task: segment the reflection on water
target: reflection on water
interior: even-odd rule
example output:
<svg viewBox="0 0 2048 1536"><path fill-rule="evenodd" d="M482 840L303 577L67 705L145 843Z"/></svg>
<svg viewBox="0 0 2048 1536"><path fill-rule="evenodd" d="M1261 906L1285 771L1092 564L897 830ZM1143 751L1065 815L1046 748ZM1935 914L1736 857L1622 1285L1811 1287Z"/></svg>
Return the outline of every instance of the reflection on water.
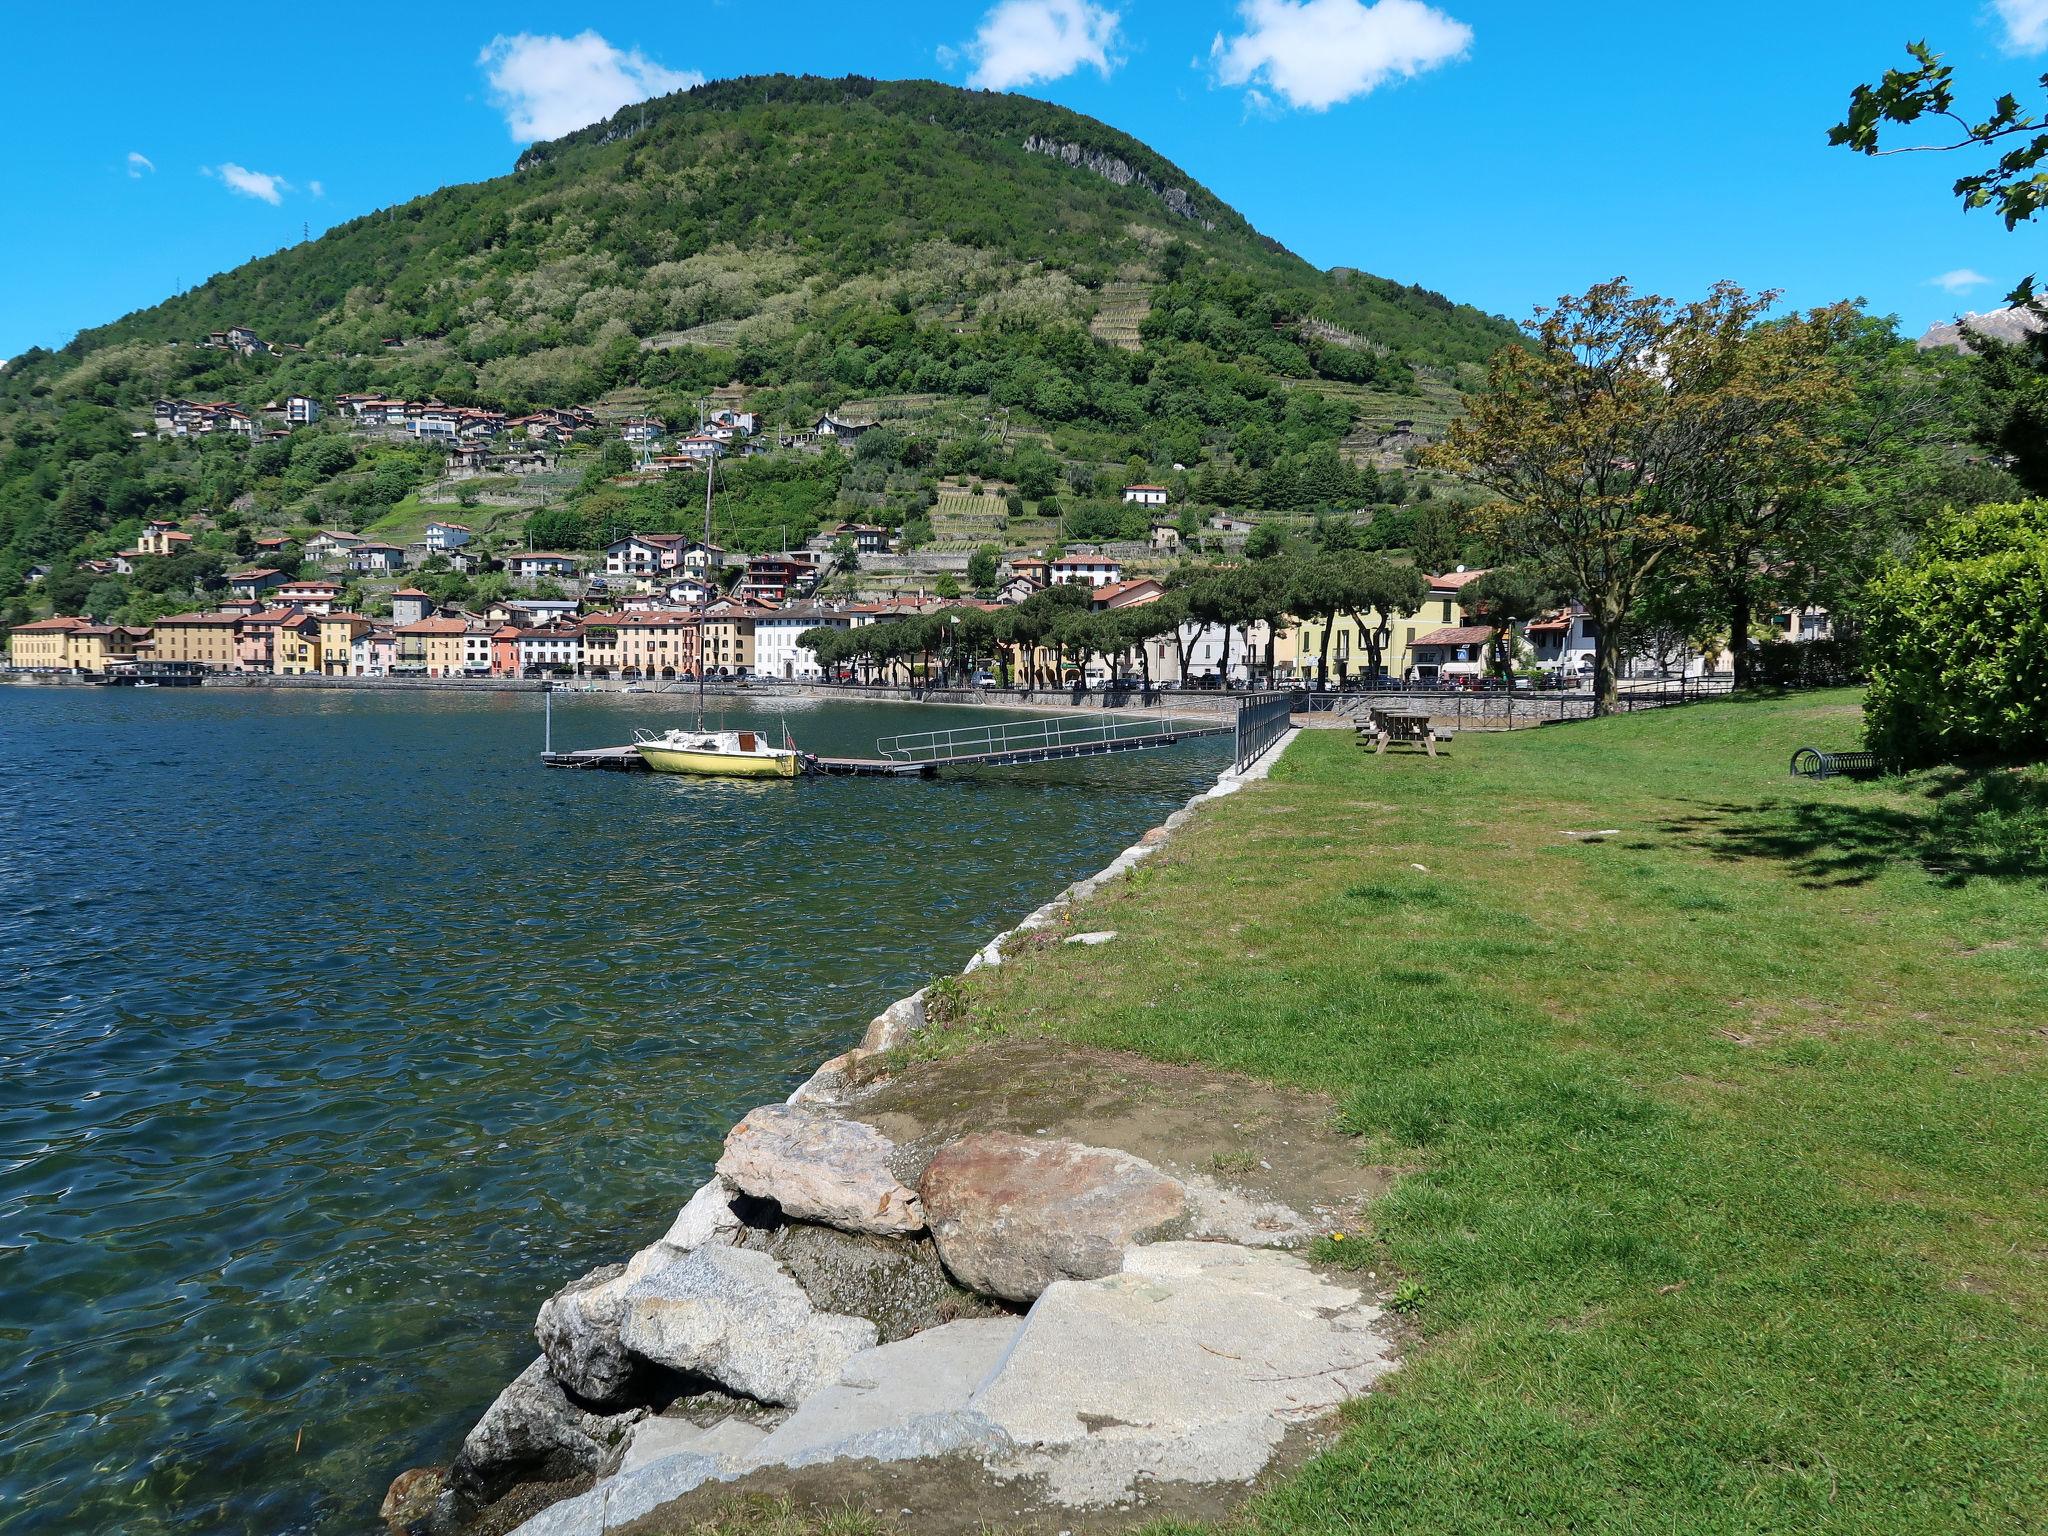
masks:
<svg viewBox="0 0 2048 1536"><path fill-rule="evenodd" d="M539 769L541 700L530 696L0 688L0 1532L366 1529L390 1474L442 1454L526 1357L534 1307L564 1279L650 1240L705 1171L726 1126L850 1043L869 1017L1108 856L1218 771L1217 743L947 779L748 783ZM878 736L989 717L890 705L806 704L785 713L805 749L866 756ZM638 695L556 697L555 745L605 745L672 722L689 701ZM727 720L777 731L784 711L734 704Z"/></svg>

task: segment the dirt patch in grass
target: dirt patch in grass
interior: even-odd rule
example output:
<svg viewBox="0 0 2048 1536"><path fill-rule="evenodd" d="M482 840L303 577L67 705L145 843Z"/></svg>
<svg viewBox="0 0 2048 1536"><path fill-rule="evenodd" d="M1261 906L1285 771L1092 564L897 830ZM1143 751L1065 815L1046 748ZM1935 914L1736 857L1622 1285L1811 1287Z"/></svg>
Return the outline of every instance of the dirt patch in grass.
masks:
<svg viewBox="0 0 2048 1536"><path fill-rule="evenodd" d="M1027 1036L1000 1040L939 1059L906 1063L867 1091L849 1113L887 1134L904 1152L904 1174L914 1178L944 1142L977 1129L1064 1138L1130 1152L1184 1179L1214 1183L1259 1204L1282 1204L1323 1226L1341 1231L1390 1185L1399 1170L1362 1162L1360 1142L1337 1129L1335 1103L1326 1096L1221 1072Z"/></svg>

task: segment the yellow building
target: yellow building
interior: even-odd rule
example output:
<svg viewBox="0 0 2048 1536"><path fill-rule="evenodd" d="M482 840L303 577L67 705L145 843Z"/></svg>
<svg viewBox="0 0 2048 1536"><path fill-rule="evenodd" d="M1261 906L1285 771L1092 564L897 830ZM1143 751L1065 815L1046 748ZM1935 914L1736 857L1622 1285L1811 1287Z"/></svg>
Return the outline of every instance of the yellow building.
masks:
<svg viewBox="0 0 2048 1536"><path fill-rule="evenodd" d="M71 636L76 629L89 626L89 621L83 618L60 616L14 627L9 636L9 661L13 668L31 670L70 670Z"/></svg>
<svg viewBox="0 0 2048 1536"><path fill-rule="evenodd" d="M324 675L345 676L350 674L354 642L373 628L372 621L363 615L345 612L334 612L318 617L319 671Z"/></svg>
<svg viewBox="0 0 2048 1536"><path fill-rule="evenodd" d="M59 616L14 628L9 637L9 662L17 669L72 671L95 675L105 672L109 662L131 660L147 645L151 634L147 628L98 624L81 617Z"/></svg>
<svg viewBox="0 0 2048 1536"><path fill-rule="evenodd" d="M703 662L707 675L751 673L755 662L754 620L759 609L723 606L706 611L702 623Z"/></svg>
<svg viewBox="0 0 2048 1536"><path fill-rule="evenodd" d="M671 611L624 613L584 621L585 665L592 669L615 666L621 676L670 677L696 674L701 636L700 621L697 615ZM608 627L614 632L609 641L599 632Z"/></svg>
<svg viewBox="0 0 2048 1536"><path fill-rule="evenodd" d="M430 677L458 677L464 675L467 627L463 621L450 618L430 618L395 628L396 655L393 669L396 674L424 675Z"/></svg>
<svg viewBox="0 0 2048 1536"><path fill-rule="evenodd" d="M241 615L227 612L192 612L160 618L154 627L155 643L153 655L155 660L189 662L214 670L232 671L237 663L237 644Z"/></svg>
<svg viewBox="0 0 2048 1536"><path fill-rule="evenodd" d="M322 620L313 614L280 621L275 628L272 652L272 670L274 675L289 676L318 675L322 669Z"/></svg>
<svg viewBox="0 0 2048 1536"><path fill-rule="evenodd" d="M1429 578L1429 590L1421 608L1411 614L1367 614L1367 622L1381 642L1379 670L1398 680L1407 679L1414 663L1413 648L1418 637L1447 626L1454 627L1463 624L1462 590L1485 572L1463 570ZM1371 646L1355 615L1339 615L1330 628L1327 682L1366 676L1371 670ZM1295 626L1294 647L1298 656L1297 668L1301 676L1314 681L1323 643L1323 625L1317 620L1299 620Z"/></svg>

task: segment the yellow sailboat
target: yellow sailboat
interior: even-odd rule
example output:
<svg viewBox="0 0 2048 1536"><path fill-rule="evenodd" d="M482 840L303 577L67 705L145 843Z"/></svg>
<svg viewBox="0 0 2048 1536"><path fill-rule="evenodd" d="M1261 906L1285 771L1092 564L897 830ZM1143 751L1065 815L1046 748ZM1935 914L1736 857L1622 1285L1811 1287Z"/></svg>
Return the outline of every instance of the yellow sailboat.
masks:
<svg viewBox="0 0 2048 1536"><path fill-rule="evenodd" d="M772 746L755 731L716 731L672 729L659 735L643 731L636 732L635 748L653 771L701 776L795 778L802 772L802 755L792 748Z"/></svg>
<svg viewBox="0 0 2048 1536"><path fill-rule="evenodd" d="M659 734L636 729L634 747L652 771L699 776L795 779L804 769L804 758L790 739L785 725L783 746L771 746L757 731L706 730L704 722L704 667L700 662L697 669L698 696L694 724L688 731L676 727ZM703 543L708 552L712 529L712 496L716 459L706 460L706 488Z"/></svg>

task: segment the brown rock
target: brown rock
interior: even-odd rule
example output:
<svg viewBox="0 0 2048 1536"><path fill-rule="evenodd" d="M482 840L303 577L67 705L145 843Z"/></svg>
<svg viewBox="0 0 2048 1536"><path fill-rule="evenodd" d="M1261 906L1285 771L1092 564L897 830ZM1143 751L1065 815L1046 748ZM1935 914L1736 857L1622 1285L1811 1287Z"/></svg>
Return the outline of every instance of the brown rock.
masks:
<svg viewBox="0 0 2048 1536"><path fill-rule="evenodd" d="M440 1468L422 1467L402 1471L392 1482L380 1506L379 1514L394 1533L402 1533L431 1514L436 1500L444 1485L444 1474Z"/></svg>
<svg viewBox="0 0 2048 1536"><path fill-rule="evenodd" d="M1190 1220L1188 1193L1180 1183L1143 1160L1120 1151L1003 1133L974 1133L942 1146L918 1186L927 1222L946 1269L971 1289L1018 1303L1031 1303L1051 1284L1061 1279L1091 1280L1118 1272L1128 1247L1180 1235Z"/></svg>
<svg viewBox="0 0 2048 1536"><path fill-rule="evenodd" d="M917 1196L897 1179L889 1166L896 1149L886 1136L867 1125L782 1104L752 1110L729 1135L716 1171L732 1185L750 1195L777 1200L786 1214L855 1232L903 1236L923 1229L925 1222Z"/></svg>

